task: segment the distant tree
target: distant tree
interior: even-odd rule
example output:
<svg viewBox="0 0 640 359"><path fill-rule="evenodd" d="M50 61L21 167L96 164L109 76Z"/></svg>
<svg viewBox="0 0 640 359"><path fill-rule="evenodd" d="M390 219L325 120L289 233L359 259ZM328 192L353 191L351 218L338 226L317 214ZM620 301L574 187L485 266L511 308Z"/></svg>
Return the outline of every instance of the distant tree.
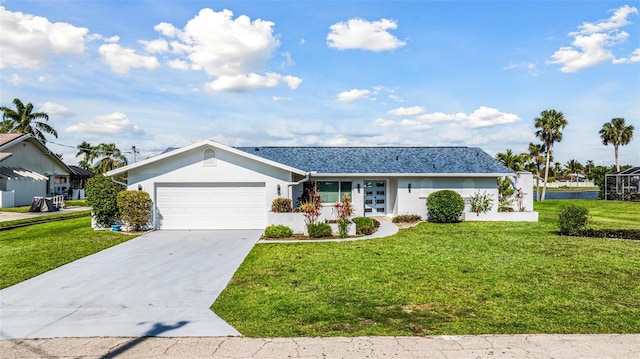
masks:
<svg viewBox="0 0 640 359"><path fill-rule="evenodd" d="M587 173L588 176L595 167L594 161L592 160L588 160L585 165L585 169Z"/></svg>
<svg viewBox="0 0 640 359"><path fill-rule="evenodd" d="M79 161L79 167L90 171L92 167L92 163L95 158L96 153L94 148L89 142L84 141L79 145L77 146L78 150L75 157L83 156L81 161Z"/></svg>
<svg viewBox="0 0 640 359"><path fill-rule="evenodd" d="M564 174L564 170L563 165L559 162L554 162L553 166L550 170L553 174L553 176L560 176Z"/></svg>
<svg viewBox="0 0 640 359"><path fill-rule="evenodd" d="M540 201L540 193L539 182L541 167L544 163L545 159L544 154L545 150L544 145L540 144L536 144L530 143L528 148L529 152L529 165L532 170L536 175L536 198Z"/></svg>
<svg viewBox="0 0 640 359"><path fill-rule="evenodd" d="M116 168L121 167L127 164L127 159L116 146L114 143L108 144L102 143L95 147L95 158L99 160L94 167L95 173L101 174Z"/></svg>
<svg viewBox="0 0 640 359"><path fill-rule="evenodd" d="M610 143L614 145L615 162L616 166L616 172L620 172L619 156L618 149L620 145L627 145L632 140L633 136L634 126L625 124L625 118L614 118L609 122L605 123L599 133L603 144L607 145Z"/></svg>
<svg viewBox="0 0 640 359"><path fill-rule="evenodd" d="M523 169L524 163L523 159L521 155L514 154L511 149L507 149L505 153L497 153L495 158L506 167L507 167L515 171L520 171Z"/></svg>
<svg viewBox="0 0 640 359"><path fill-rule="evenodd" d="M0 128L6 133L23 133L32 135L44 143L47 142L44 133L52 134L56 139L58 136L57 131L45 122L37 121L41 119L48 122L49 116L43 112L39 112L33 113L33 106L30 102L26 106L17 98L13 100L13 104L16 106L16 110L3 106L0 109L3 113L3 120Z"/></svg>
<svg viewBox="0 0 640 359"><path fill-rule="evenodd" d="M576 174L576 183L578 180L578 175L583 169L583 167L581 163L574 159L568 160L565 166L569 173L569 174L574 173Z"/></svg>
<svg viewBox="0 0 640 359"><path fill-rule="evenodd" d="M541 197L541 201L544 201L545 197L549 171L550 157L552 153L553 144L556 142L561 142L562 138L562 130L567 126L568 122L565 118L562 112L553 109L542 111L540 117L534 119L534 126L538 129L534 134L545 144L546 151L545 181Z"/></svg>

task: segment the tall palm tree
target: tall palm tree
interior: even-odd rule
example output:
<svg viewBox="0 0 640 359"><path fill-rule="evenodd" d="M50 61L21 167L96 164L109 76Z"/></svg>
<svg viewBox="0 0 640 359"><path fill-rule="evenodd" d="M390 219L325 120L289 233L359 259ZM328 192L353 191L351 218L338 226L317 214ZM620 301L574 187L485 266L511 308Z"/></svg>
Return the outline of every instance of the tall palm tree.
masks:
<svg viewBox="0 0 640 359"><path fill-rule="evenodd" d="M624 118L614 118L609 122L605 123L599 133L603 144L607 145L611 142L614 146L616 168L616 172L620 172L619 156L618 149L620 145L626 145L632 140L633 136L634 126L630 125L626 126Z"/></svg>
<svg viewBox="0 0 640 359"><path fill-rule="evenodd" d="M547 183L549 171L550 157L552 152L553 144L556 142L561 142L562 138L562 130L567 126L568 122L565 118L562 112L553 109L549 110L541 111L541 117L534 119L534 126L538 129L534 134L545 144L546 151L545 181L541 197L541 202L545 199Z"/></svg>
<svg viewBox="0 0 640 359"><path fill-rule="evenodd" d="M530 162L532 168L536 175L536 198L540 201L540 189L539 182L541 167L544 163L545 159L544 155L545 149L544 145L540 144L536 144L530 143L528 147Z"/></svg>
<svg viewBox="0 0 640 359"><path fill-rule="evenodd" d="M79 167L89 170L91 169L93 160L94 160L96 155L94 147L89 143L84 141L79 145L77 146L78 150L75 157L83 156L81 161L79 161Z"/></svg>
<svg viewBox="0 0 640 359"><path fill-rule="evenodd" d="M585 165L585 169L587 172L587 174L588 176L595 167L594 161L592 160L587 160Z"/></svg>
<svg viewBox="0 0 640 359"><path fill-rule="evenodd" d="M576 160L574 159L570 159L572 160L567 161L566 165L565 165L569 173L575 173L576 175L576 182L578 181L578 177L579 171L581 171L583 168L582 164Z"/></svg>
<svg viewBox="0 0 640 359"><path fill-rule="evenodd" d="M104 173L115 168L121 167L127 164L127 159L116 146L114 143L108 144L102 143L95 147L95 155L98 160L98 162L94 168L97 174Z"/></svg>
<svg viewBox="0 0 640 359"><path fill-rule="evenodd" d="M515 171L519 171L523 169L524 162L522 156L514 154L511 149L507 149L505 153L497 153L495 158L506 167L507 167Z"/></svg>
<svg viewBox="0 0 640 359"><path fill-rule="evenodd" d="M2 122L3 131L7 127L7 133L20 133L31 134L44 143L47 142L44 133L52 134L56 138L58 138L58 134L56 130L45 122L37 121L41 119L48 122L49 118L45 112L39 112L33 113L33 106L30 102L26 106L17 98L13 100L13 104L16 106L16 110L3 106L0 109L3 113L3 124Z"/></svg>

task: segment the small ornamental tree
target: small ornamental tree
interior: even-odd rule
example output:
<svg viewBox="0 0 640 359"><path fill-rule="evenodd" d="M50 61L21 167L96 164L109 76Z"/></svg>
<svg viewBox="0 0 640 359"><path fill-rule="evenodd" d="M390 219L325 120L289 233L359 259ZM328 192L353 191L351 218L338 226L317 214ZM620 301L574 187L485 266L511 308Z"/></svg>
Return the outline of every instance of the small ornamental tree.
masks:
<svg viewBox="0 0 640 359"><path fill-rule="evenodd" d="M427 197L426 204L428 213L432 221L442 223L449 223L458 222L459 218L464 210L464 200L457 192L450 190L441 190L432 193Z"/></svg>
<svg viewBox="0 0 640 359"><path fill-rule="evenodd" d="M125 186L114 182L108 177L101 175L97 175L87 180L86 193L87 204L92 207L92 214L97 224L102 227L107 227L115 223L120 219L117 201L117 196L119 192L125 190Z"/></svg>
<svg viewBox="0 0 640 359"><path fill-rule="evenodd" d="M344 194L341 202L337 202L333 205L338 217L339 234L341 238L346 238L347 234L350 223L351 216L353 212L353 207L351 203L350 197L348 194Z"/></svg>
<svg viewBox="0 0 640 359"><path fill-rule="evenodd" d="M485 213L491 210L493 201L491 194L487 194L485 190L482 195L478 190L477 192L470 196L471 202L471 212L475 212L479 216L480 213Z"/></svg>
<svg viewBox="0 0 640 359"><path fill-rule="evenodd" d="M117 204L122 221L134 231L142 230L146 226L149 224L152 214L152 201L150 196L147 192L141 191L127 190L119 193L117 197Z"/></svg>

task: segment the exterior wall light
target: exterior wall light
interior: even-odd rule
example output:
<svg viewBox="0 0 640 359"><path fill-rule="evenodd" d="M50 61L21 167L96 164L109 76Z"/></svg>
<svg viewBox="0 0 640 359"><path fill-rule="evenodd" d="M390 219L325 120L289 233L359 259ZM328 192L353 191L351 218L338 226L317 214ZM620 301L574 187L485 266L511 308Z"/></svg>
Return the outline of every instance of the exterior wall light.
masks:
<svg viewBox="0 0 640 359"><path fill-rule="evenodd" d="M408 183L408 192L411 193L412 185L411 183Z"/></svg>
<svg viewBox="0 0 640 359"><path fill-rule="evenodd" d="M359 194L361 189L361 185L359 182L357 185L357 191Z"/></svg>
<svg viewBox="0 0 640 359"><path fill-rule="evenodd" d="M138 190L141 191L142 191L143 188L141 184L138 184Z"/></svg>
<svg viewBox="0 0 640 359"><path fill-rule="evenodd" d="M277 195L280 196L281 196L281 187L279 183L277 186Z"/></svg>

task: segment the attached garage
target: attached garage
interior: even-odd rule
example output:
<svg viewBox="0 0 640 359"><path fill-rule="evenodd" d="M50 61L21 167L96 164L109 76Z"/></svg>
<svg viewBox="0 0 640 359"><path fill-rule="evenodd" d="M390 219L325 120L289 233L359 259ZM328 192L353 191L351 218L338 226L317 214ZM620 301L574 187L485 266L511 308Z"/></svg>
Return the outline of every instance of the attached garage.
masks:
<svg viewBox="0 0 640 359"><path fill-rule="evenodd" d="M267 216L265 190L265 183L169 183L163 184L157 183L155 192L157 215L157 222L161 229L265 229L267 221Z"/></svg>

